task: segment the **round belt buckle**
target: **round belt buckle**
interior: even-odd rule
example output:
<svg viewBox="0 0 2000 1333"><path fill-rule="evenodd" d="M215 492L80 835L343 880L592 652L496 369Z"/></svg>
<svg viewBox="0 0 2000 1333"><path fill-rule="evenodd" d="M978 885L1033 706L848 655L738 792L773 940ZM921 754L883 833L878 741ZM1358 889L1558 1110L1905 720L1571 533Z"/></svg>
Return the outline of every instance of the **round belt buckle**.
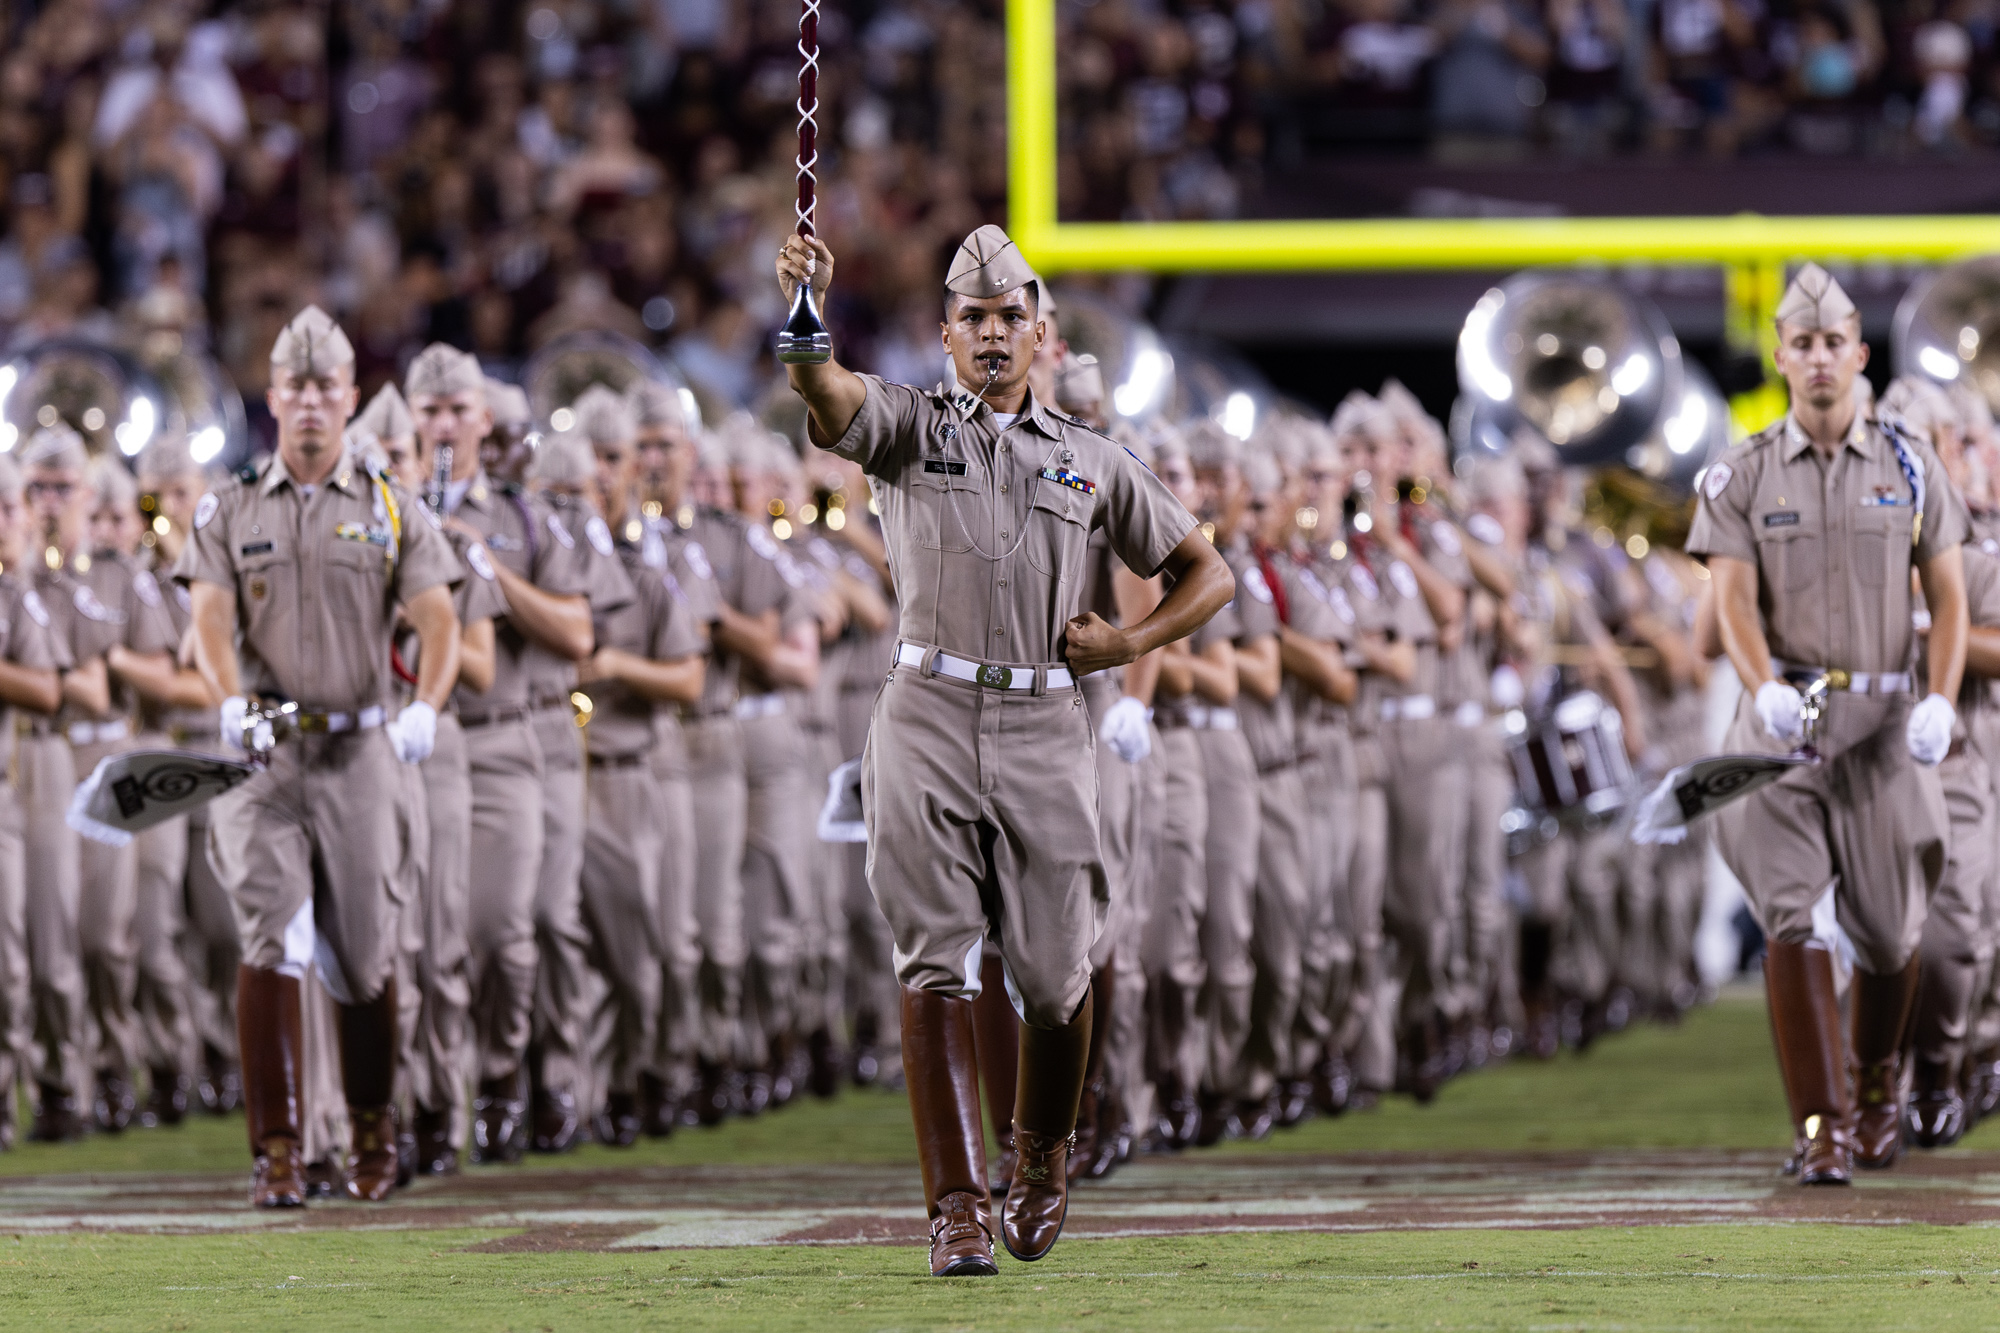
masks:
<svg viewBox="0 0 2000 1333"><path fill-rule="evenodd" d="M977 678L981 685L990 688L1004 688L1011 683L1011 669L999 665L987 664L980 667Z"/></svg>

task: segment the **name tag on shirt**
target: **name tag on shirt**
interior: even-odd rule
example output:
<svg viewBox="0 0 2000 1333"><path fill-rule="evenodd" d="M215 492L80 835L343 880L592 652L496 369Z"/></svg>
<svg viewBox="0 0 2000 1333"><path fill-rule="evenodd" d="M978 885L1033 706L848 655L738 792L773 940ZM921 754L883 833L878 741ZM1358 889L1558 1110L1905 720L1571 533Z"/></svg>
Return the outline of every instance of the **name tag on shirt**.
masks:
<svg viewBox="0 0 2000 1333"><path fill-rule="evenodd" d="M1054 482L1087 495L1094 495L1095 483L1066 468L1044 468L1039 471L1039 475L1042 479Z"/></svg>
<svg viewBox="0 0 2000 1333"><path fill-rule="evenodd" d="M1766 528L1771 528L1795 526L1801 522L1801 514L1796 511L1781 511L1765 515L1762 522Z"/></svg>
<svg viewBox="0 0 2000 1333"><path fill-rule="evenodd" d="M246 544L240 548L239 556L252 556L271 552L274 548L274 544L269 541Z"/></svg>
<svg viewBox="0 0 2000 1333"><path fill-rule="evenodd" d="M932 459L927 459L924 463L925 473L961 476L966 475L967 467L966 462Z"/></svg>

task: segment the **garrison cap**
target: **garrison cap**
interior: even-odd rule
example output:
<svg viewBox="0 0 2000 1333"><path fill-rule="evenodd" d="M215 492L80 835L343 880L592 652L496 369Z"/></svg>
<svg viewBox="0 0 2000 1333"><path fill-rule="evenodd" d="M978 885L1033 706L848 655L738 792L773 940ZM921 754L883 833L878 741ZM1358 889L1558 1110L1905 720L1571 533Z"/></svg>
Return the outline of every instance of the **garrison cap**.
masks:
<svg viewBox="0 0 2000 1333"><path fill-rule="evenodd" d="M570 406L575 420L574 430L593 446L617 444L630 441L637 433L637 421L626 399L603 384L597 383L586 388Z"/></svg>
<svg viewBox="0 0 2000 1333"><path fill-rule="evenodd" d="M38 430L29 439L20 456L23 467L82 472L88 468L90 459L87 449L81 437L64 423Z"/></svg>
<svg viewBox="0 0 2000 1333"><path fill-rule="evenodd" d="M414 418L405 400L392 381L384 385L365 407L358 421L379 439L393 439L414 435L416 430Z"/></svg>
<svg viewBox="0 0 2000 1333"><path fill-rule="evenodd" d="M487 407L496 425L507 427L526 427L532 423L532 414L525 392L518 386L487 376L484 380L484 394Z"/></svg>
<svg viewBox="0 0 2000 1333"><path fill-rule="evenodd" d="M87 482L94 495L95 503L101 505L136 505L138 498L138 485L131 472L119 461L109 456L101 455L91 461L86 472Z"/></svg>
<svg viewBox="0 0 2000 1333"><path fill-rule="evenodd" d="M1087 353L1070 357L1065 360L1057 376L1055 395L1060 406L1070 410L1102 403L1105 395L1105 387L1099 363L1095 357Z"/></svg>
<svg viewBox="0 0 2000 1333"><path fill-rule="evenodd" d="M1283 471L1277 458L1269 447L1261 444L1245 449L1241 466L1242 475L1250 495L1256 498L1266 498L1277 493L1283 486Z"/></svg>
<svg viewBox="0 0 2000 1333"><path fill-rule="evenodd" d="M674 386L655 381L642 379L634 382L626 392L626 398L639 428L658 427L686 429L690 425L682 401L680 391Z"/></svg>
<svg viewBox="0 0 2000 1333"><path fill-rule="evenodd" d="M202 472L202 467L193 457L188 439L183 433L174 432L156 436L141 452L136 460L139 478L148 481L160 481Z"/></svg>
<svg viewBox="0 0 2000 1333"><path fill-rule="evenodd" d="M1808 262L1795 274L1776 311L1776 322L1808 330L1830 329L1859 314L1857 308L1835 279L1816 263Z"/></svg>
<svg viewBox="0 0 2000 1333"><path fill-rule="evenodd" d="M1905 375L1894 379L1876 404L1878 417L1897 417L1928 440L1933 440L1936 428L1943 424L1955 430L1963 429L1963 419L1958 406L1941 387L1926 379Z"/></svg>
<svg viewBox="0 0 2000 1333"><path fill-rule="evenodd" d="M429 345L410 363L405 376L404 391L411 400L422 395L447 396L467 392L484 392L485 378L476 359L468 353L441 342Z"/></svg>
<svg viewBox="0 0 2000 1333"><path fill-rule="evenodd" d="M316 305L308 305L291 319L280 332L271 349L270 364L298 375L325 374L354 363L354 350L348 338L335 321Z"/></svg>
<svg viewBox="0 0 2000 1333"><path fill-rule="evenodd" d="M1337 439L1357 434L1369 435L1392 432L1395 424L1392 415L1380 400L1360 390L1352 390L1340 403L1330 421L1330 428Z"/></svg>
<svg viewBox="0 0 2000 1333"><path fill-rule="evenodd" d="M1190 424L1184 435L1186 454L1193 465L1199 469L1218 469L1241 462L1242 442L1213 420L1202 419Z"/></svg>
<svg viewBox="0 0 2000 1333"><path fill-rule="evenodd" d="M589 486L595 478L596 458L588 440L581 431L571 430L557 433L545 438L528 467L527 474L528 481L552 485Z"/></svg>
<svg viewBox="0 0 2000 1333"><path fill-rule="evenodd" d="M986 224L973 231L960 246L949 269L945 285L950 292L977 298L992 297L1032 283L1040 284L1037 275L1012 241L998 225Z"/></svg>

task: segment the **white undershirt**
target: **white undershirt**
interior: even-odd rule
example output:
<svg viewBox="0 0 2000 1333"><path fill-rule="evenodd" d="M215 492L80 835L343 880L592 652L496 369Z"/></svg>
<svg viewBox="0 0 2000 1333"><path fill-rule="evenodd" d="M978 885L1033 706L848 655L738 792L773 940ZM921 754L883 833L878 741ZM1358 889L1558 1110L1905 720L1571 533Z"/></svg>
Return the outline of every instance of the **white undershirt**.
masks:
<svg viewBox="0 0 2000 1333"><path fill-rule="evenodd" d="M468 477L462 481L448 481L445 490L445 508L447 513L454 513L460 505L473 484L474 477Z"/></svg>
<svg viewBox="0 0 2000 1333"><path fill-rule="evenodd" d="M999 431L1003 432L1016 424L1020 419L1021 413L1005 413L993 412L993 416Z"/></svg>

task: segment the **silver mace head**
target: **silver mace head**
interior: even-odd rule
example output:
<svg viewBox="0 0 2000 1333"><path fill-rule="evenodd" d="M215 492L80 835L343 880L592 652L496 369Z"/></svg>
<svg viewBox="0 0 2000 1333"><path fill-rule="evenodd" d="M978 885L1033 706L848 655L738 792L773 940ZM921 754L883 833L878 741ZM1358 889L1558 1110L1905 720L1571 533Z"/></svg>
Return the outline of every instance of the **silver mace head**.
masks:
<svg viewBox="0 0 2000 1333"><path fill-rule="evenodd" d="M798 282L786 322L776 336L776 360L783 364L821 364L831 359L831 336L822 318L812 291L811 282L807 281Z"/></svg>

